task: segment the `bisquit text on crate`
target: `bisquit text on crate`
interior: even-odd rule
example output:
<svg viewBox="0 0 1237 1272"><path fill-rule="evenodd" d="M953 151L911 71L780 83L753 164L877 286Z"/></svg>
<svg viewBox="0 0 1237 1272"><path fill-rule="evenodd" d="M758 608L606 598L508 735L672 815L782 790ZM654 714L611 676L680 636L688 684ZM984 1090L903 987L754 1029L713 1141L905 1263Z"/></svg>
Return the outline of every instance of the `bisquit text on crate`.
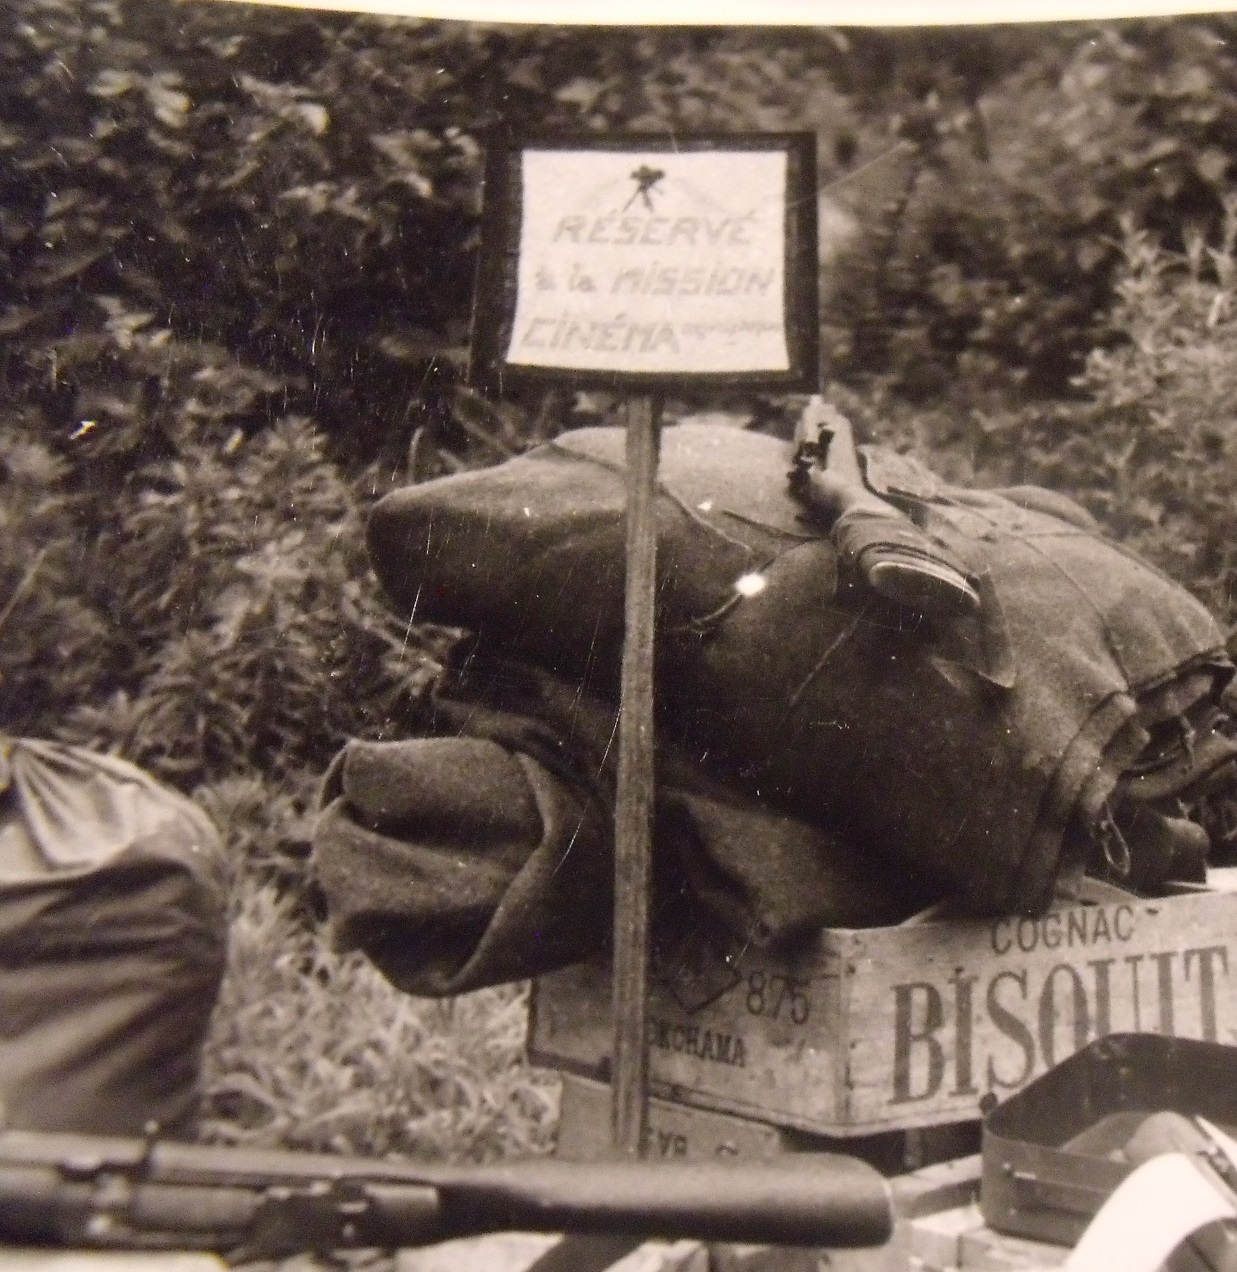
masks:
<svg viewBox="0 0 1237 1272"><path fill-rule="evenodd" d="M1122 949L1134 936L1135 912L1129 905L1054 913L1036 919L1003 919L992 925L992 949L1002 962L981 972L958 966L942 981L910 980L892 985L894 1026L890 1104L905 1104L948 1096L971 1097L990 1091L1013 1090L1095 1038L1120 1031L1186 1034L1217 1041L1221 982L1230 976L1230 958L1226 943L1137 953ZM1058 951L1061 960L1045 965L1043 950ZM1025 954L1042 957L1022 963Z"/></svg>

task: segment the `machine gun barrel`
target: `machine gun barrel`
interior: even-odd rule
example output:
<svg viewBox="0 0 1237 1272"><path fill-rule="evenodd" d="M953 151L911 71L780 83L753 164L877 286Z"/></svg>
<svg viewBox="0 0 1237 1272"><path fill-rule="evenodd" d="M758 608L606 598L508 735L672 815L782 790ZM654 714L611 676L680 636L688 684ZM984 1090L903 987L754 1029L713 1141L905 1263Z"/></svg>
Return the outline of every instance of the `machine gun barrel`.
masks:
<svg viewBox="0 0 1237 1272"><path fill-rule="evenodd" d="M872 1167L844 1155L804 1153L768 1162L575 1162L547 1158L478 1166L422 1165L276 1150L253 1150L53 1133L0 1132L0 1241L116 1248L244 1249L266 1257L299 1251L367 1246L395 1248L502 1230L612 1233L731 1242L840 1247L880 1245L889 1238L892 1221L888 1184Z"/></svg>

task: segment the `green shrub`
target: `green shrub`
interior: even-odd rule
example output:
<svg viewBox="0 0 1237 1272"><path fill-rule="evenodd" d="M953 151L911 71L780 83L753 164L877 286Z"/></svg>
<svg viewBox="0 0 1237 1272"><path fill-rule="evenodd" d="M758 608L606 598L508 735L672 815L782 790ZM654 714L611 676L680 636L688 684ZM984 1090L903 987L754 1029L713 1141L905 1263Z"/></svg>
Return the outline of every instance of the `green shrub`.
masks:
<svg viewBox="0 0 1237 1272"><path fill-rule="evenodd" d="M866 33L856 37L856 55L883 53L850 100L869 140L886 120L889 138L901 137L902 149L884 168L840 192L860 226L856 239L837 267L835 368L844 377L878 374L923 404L949 397L971 403L992 392L1066 398L1092 347L1122 341L1107 319L1121 268L1121 218L1132 217L1173 251L1184 250L1185 234L1200 228L1213 246L1219 243L1237 133L1237 73L1229 50L1237 28L1231 14L1118 23L1059 24L1040 28Z"/></svg>
<svg viewBox="0 0 1237 1272"><path fill-rule="evenodd" d="M1237 200L1229 200L1220 245L1208 249L1200 232L1187 237L1184 253L1169 252L1145 232L1126 231L1124 269L1111 322L1126 337L1122 345L1093 352L1078 383L1091 399L1068 438L1040 443L1039 465L1050 481L1076 491L1115 533L1191 588L1230 623L1237 619L1237 518L1237 423L1232 406L1237 382Z"/></svg>
<svg viewBox="0 0 1237 1272"><path fill-rule="evenodd" d="M231 933L230 963L207 1051L204 1081L207 1100L202 1136L218 1142L472 1161L545 1152L551 1147L557 1115L557 1077L530 1069L522 1054L528 1005L526 985L503 986L450 1000L418 1000L394 990L364 958L332 954L322 934L299 921L268 885L243 884Z"/></svg>
<svg viewBox="0 0 1237 1272"><path fill-rule="evenodd" d="M14 733L37 732L53 727L75 703L93 697L119 666L119 651L110 625L84 595L83 558L88 548L81 533L80 500L65 485L67 466L45 447L10 428L0 427L0 728Z"/></svg>
<svg viewBox="0 0 1237 1272"><path fill-rule="evenodd" d="M0 435L0 455L7 469L0 565L6 639L0 645L0 723L9 730L45 733L115 749L183 787L231 773L281 773L324 764L347 736L379 734L434 678L443 637L419 627L406 629L386 611L364 557L362 497L326 457L324 438L307 422L293 417L248 440L239 432L222 445L185 440L177 456L135 468L111 498L71 489L64 466L39 445Z"/></svg>

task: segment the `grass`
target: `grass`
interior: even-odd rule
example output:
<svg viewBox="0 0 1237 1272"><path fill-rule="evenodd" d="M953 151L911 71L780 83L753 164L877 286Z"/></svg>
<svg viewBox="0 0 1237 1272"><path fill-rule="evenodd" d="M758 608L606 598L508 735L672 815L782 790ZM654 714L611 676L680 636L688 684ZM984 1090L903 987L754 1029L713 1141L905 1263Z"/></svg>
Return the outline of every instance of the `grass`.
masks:
<svg viewBox="0 0 1237 1272"><path fill-rule="evenodd" d="M552 1148L557 1121L559 1085L555 1075L530 1067L523 1054L528 1004L527 985L504 985L445 1000L416 999L393 988L361 955L335 953L324 930L307 917L295 891L254 866L253 844L286 838L298 815L294 803L277 791L264 804L251 797L239 818L221 819L234 871L229 960L204 1057L202 1138L209 1142L459 1161L477 1161L543 1153ZM264 815L284 825L260 826Z"/></svg>

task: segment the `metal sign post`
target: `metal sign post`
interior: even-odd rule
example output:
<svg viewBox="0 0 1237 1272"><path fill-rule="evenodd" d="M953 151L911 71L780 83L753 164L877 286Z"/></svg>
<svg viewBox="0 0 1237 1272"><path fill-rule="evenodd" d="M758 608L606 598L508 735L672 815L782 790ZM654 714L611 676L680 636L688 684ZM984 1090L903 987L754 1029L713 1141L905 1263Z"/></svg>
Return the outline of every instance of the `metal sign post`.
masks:
<svg viewBox="0 0 1237 1272"><path fill-rule="evenodd" d="M661 393L710 387L816 391L818 347L815 140L810 134L758 134L699 137L557 137L492 148L487 156L485 204L470 367L472 381L499 392L516 383L597 388L630 395L626 401L626 579L616 798L612 1102L613 1147L629 1157L642 1153L648 1089L647 1012L654 791L654 635L656 600L656 500Z"/></svg>

